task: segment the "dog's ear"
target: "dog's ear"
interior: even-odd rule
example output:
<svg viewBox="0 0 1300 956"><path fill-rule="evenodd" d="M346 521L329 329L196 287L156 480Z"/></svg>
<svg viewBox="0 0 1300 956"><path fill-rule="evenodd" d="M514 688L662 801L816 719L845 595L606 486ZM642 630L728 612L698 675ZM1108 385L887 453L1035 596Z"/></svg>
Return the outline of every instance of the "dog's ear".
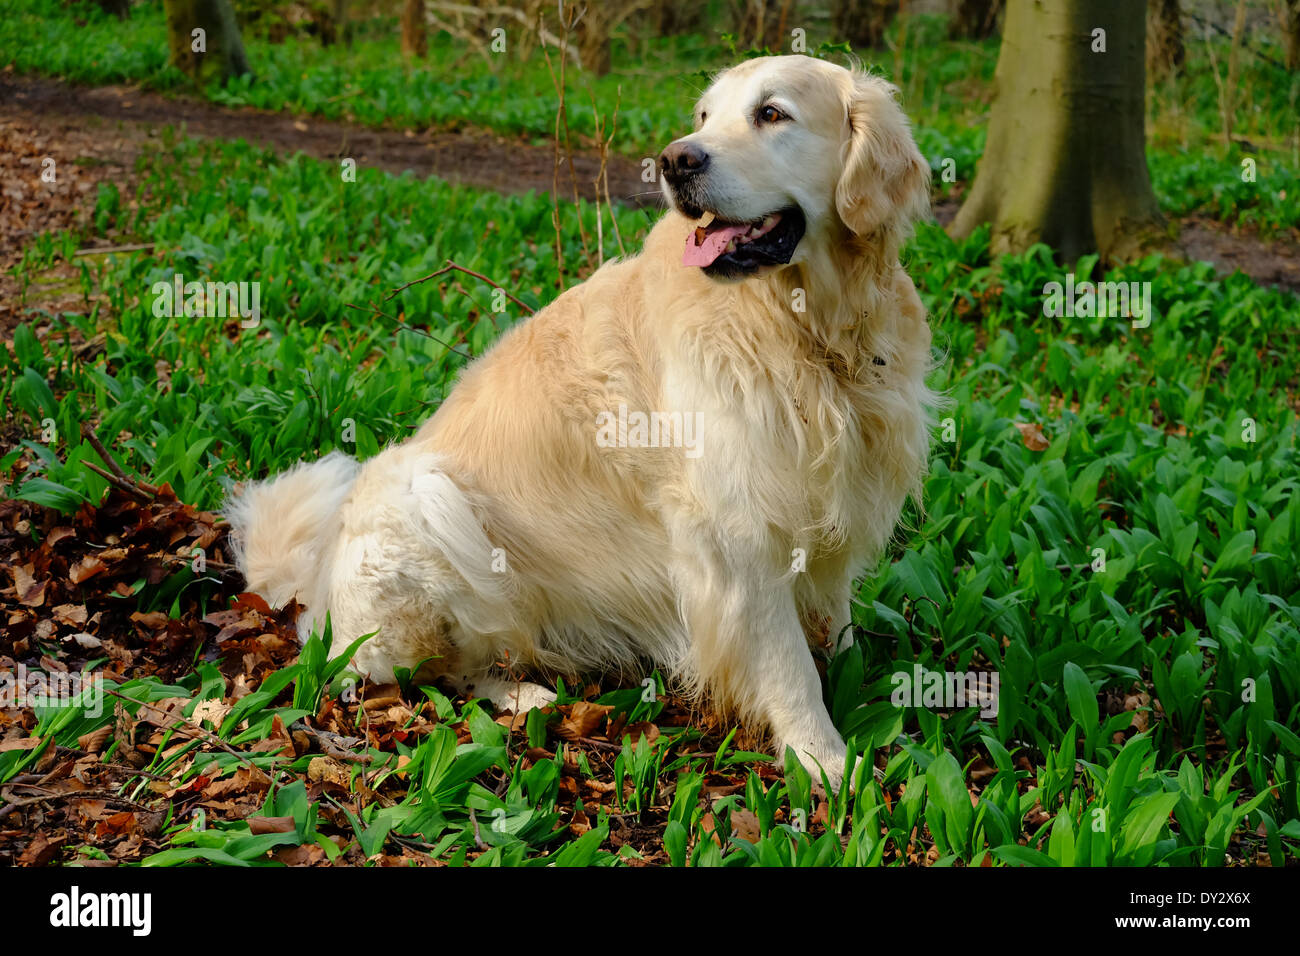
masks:
<svg viewBox="0 0 1300 956"><path fill-rule="evenodd" d="M846 102L850 137L844 148L841 177L836 187L835 198L838 214L847 227L860 237L884 230L893 232L901 239L916 220L930 214L930 168L915 144L907 118L896 101L897 88L882 79L855 72Z"/></svg>

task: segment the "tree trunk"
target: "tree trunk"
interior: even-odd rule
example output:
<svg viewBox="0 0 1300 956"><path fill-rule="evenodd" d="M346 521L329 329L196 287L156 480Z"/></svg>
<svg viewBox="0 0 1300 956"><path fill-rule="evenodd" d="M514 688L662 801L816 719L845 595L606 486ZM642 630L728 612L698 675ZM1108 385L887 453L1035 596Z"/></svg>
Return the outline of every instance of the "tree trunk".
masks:
<svg viewBox="0 0 1300 956"><path fill-rule="evenodd" d="M651 6L654 0L622 0L622 3L588 3L584 6L579 3L569 2L564 4L561 15L566 20L571 14L575 18L570 27L572 34L571 40L575 43L583 68L597 75L604 75L610 72L612 65L612 43L615 32L623 23ZM562 20L560 27L562 33L564 24Z"/></svg>
<svg viewBox="0 0 1300 956"><path fill-rule="evenodd" d="M1181 72L1185 59L1185 53L1179 0L1148 0L1146 55L1148 73L1154 78L1163 78Z"/></svg>
<svg viewBox="0 0 1300 956"><path fill-rule="evenodd" d="M404 0L401 22L401 52L404 58L424 58L427 54L427 29L424 0Z"/></svg>
<svg viewBox="0 0 1300 956"><path fill-rule="evenodd" d="M949 29L949 38L960 39L981 40L992 36L996 33L998 20L1002 12L1003 4L1002 0L957 0L956 8Z"/></svg>
<svg viewBox="0 0 1300 956"><path fill-rule="evenodd" d="M348 17L348 7L347 0L332 0L332 16L335 26L335 33L337 37L342 37L350 50L352 45L352 32Z"/></svg>
<svg viewBox="0 0 1300 956"><path fill-rule="evenodd" d="M787 29L794 0L732 0L732 21L735 26L734 32L742 48L767 49L775 53L789 52L786 43L789 38Z"/></svg>
<svg viewBox="0 0 1300 956"><path fill-rule="evenodd" d="M1283 35L1283 45L1285 52L1285 60L1287 68L1293 71L1300 71L1300 0L1279 0L1278 16Z"/></svg>
<svg viewBox="0 0 1300 956"><path fill-rule="evenodd" d="M251 72L230 0L164 0L171 62L201 87L215 79L224 84L231 77ZM197 37L194 31L203 31Z"/></svg>
<svg viewBox="0 0 1300 956"><path fill-rule="evenodd" d="M571 29L573 33L572 39L576 46L583 68L599 76L607 75L612 66L611 29L613 25L610 18L616 11L608 4L588 4L584 7L577 3L570 3L565 6L564 15L574 14L577 18Z"/></svg>
<svg viewBox="0 0 1300 956"><path fill-rule="evenodd" d="M996 97L991 111L986 145L974 183L951 228L952 235L963 238L984 222L992 223L994 252L1022 251L1035 242L1045 242L1068 261L1095 250L1112 259L1130 254L1161 227L1162 221L1151 185L1145 155L1144 5L1128 0L1008 0L1001 50L995 74Z"/></svg>
<svg viewBox="0 0 1300 956"><path fill-rule="evenodd" d="M831 11L832 28L834 37L837 41L848 41L854 49L879 48L883 41L885 31L899 11L899 0L833 0Z"/></svg>
<svg viewBox="0 0 1300 956"><path fill-rule="evenodd" d="M338 25L332 10L322 6L314 6L309 8L311 21L322 47L333 46L338 40L337 29Z"/></svg>

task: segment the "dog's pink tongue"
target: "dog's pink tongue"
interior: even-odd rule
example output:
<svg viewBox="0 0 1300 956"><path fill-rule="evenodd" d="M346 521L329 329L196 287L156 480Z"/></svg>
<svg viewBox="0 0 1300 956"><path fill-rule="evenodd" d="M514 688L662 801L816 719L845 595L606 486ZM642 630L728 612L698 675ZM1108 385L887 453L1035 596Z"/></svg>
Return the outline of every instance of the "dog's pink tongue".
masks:
<svg viewBox="0 0 1300 956"><path fill-rule="evenodd" d="M682 262L686 266L697 266L704 267L710 265L719 257L730 240L748 230L749 226L745 224L723 226L707 231L702 243L698 241L698 230L693 230L688 234Z"/></svg>

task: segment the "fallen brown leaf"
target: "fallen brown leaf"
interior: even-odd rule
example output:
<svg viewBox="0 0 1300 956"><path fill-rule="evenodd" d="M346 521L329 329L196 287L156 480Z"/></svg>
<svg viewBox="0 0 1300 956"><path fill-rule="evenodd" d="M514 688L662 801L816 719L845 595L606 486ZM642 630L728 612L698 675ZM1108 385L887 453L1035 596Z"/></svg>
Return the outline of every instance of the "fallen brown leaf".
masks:
<svg viewBox="0 0 1300 956"><path fill-rule="evenodd" d="M246 820L253 835L258 835L270 833L285 833L294 832L295 825L293 816L271 817L259 816L248 816Z"/></svg>
<svg viewBox="0 0 1300 956"><path fill-rule="evenodd" d="M1050 443L1043 433L1040 425L1036 423L1015 423L1015 427L1019 430L1024 445L1032 451L1043 451L1050 447Z"/></svg>
<svg viewBox="0 0 1300 956"><path fill-rule="evenodd" d="M568 740L575 741L585 737L589 737L613 708L607 705L599 705L580 700L569 706L568 711L555 731L562 737ZM562 714L566 708L560 707Z"/></svg>

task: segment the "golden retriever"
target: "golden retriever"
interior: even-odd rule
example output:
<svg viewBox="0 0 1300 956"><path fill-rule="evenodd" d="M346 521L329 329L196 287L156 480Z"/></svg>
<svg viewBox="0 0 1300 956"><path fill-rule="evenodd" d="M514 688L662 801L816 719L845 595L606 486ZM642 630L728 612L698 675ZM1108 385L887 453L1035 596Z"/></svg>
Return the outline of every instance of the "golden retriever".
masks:
<svg viewBox="0 0 1300 956"><path fill-rule="evenodd" d="M361 464L336 453L246 489L227 506L247 584L277 604L301 601L303 634L331 619L335 653L363 634L378 632L356 653L354 668L380 680L425 661L461 690L521 710L554 700L548 689L507 679L501 661L542 675L658 665L691 692L770 732L778 757L790 745L813 774L841 780L847 750L825 707L809 642L824 643L848 627L853 580L882 555L908 496L918 496L930 441L930 335L924 309L897 256L914 220L929 213L929 173L889 83L804 55L756 58L722 72L698 101L694 132L672 143L660 157L663 189L672 207L651 230L639 255L609 264L510 331L466 369L452 394L416 435Z"/></svg>

